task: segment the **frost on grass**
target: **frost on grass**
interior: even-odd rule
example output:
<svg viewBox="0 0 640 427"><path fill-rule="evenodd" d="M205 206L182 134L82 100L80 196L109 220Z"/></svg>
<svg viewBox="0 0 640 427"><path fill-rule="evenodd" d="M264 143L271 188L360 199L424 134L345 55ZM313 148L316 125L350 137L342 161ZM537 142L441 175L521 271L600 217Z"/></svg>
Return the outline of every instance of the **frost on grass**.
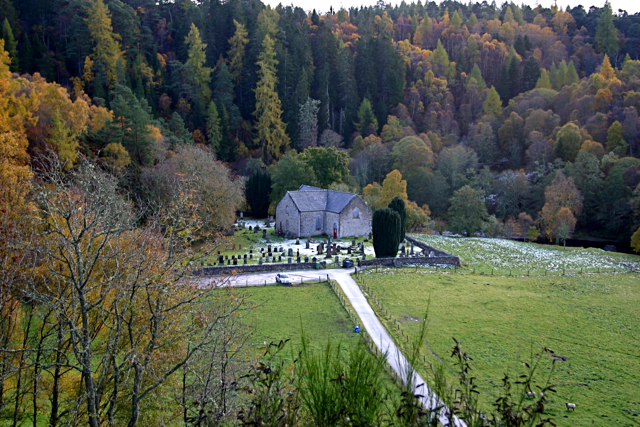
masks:
<svg viewBox="0 0 640 427"><path fill-rule="evenodd" d="M458 256L462 264L470 268L480 269L513 270L514 274L529 271L536 271L545 270L550 272L575 271L608 271L621 268L622 266L640 268L640 257L612 253L593 248L583 249L577 249L573 248L566 250L560 247L547 246L503 239L481 238L463 238L418 234L413 237L441 250Z"/></svg>

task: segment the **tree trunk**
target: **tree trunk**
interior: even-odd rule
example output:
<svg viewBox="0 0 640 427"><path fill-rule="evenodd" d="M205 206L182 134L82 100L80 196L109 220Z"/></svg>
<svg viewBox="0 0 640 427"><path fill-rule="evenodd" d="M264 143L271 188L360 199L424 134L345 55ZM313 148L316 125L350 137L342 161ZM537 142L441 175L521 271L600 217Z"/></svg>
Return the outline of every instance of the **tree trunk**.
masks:
<svg viewBox="0 0 640 427"><path fill-rule="evenodd" d="M58 345L56 355L56 361L54 370L52 391L51 398L51 413L49 423L49 427L57 427L60 418L59 411L59 399L60 389L61 369L60 364L62 360L63 340L62 322L59 322L58 333Z"/></svg>

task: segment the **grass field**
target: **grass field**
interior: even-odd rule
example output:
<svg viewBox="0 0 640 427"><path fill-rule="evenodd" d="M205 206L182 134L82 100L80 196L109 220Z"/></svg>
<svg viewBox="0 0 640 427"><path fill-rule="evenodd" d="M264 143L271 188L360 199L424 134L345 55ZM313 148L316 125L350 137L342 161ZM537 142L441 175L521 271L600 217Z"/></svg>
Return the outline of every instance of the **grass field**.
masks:
<svg viewBox="0 0 640 427"><path fill-rule="evenodd" d="M246 288L247 300L256 304L257 308L245 314L244 322L255 329L251 339L249 345L257 349L264 347L264 343L277 342L283 339L291 339L286 352L287 357L291 355L291 350L297 350L300 344L301 327L310 338L312 347L316 349L322 349L330 337L335 343L341 342L348 346L355 343L359 336L353 332L353 323L328 283L312 283L288 287L284 286L266 286Z"/></svg>
<svg viewBox="0 0 640 427"><path fill-rule="evenodd" d="M600 249L590 248L563 248L559 246L534 244L503 239L479 238L459 238L434 235L416 234L413 237L439 249L459 257L463 267L488 274L493 270L495 274L507 274L521 275L534 274L539 275L569 272L595 272L628 270L630 268L640 269L640 256L618 253L606 252Z"/></svg>
<svg viewBox="0 0 640 427"><path fill-rule="evenodd" d="M399 269L360 273L358 280L365 283L394 320L387 320L388 328L400 343L403 339L395 324L399 322L403 331L410 336L418 332L418 319L423 317L430 299L429 328L427 343L432 351L449 365L454 336L473 359L473 374L479 379L484 407L488 409L497 388L504 373L508 371L512 378L523 371L521 362L529 361L532 349L538 353L545 345L569 360L557 364L553 383L558 385L556 395L550 396L547 410L559 426L640 426L640 318L637 311L640 306L640 275L607 273L566 276L503 277L422 270ZM577 403L576 412L566 412L564 402ZM376 304L371 304L384 319L386 311ZM424 352L432 363L437 361L425 347ZM540 377L549 372L550 363L546 363Z"/></svg>

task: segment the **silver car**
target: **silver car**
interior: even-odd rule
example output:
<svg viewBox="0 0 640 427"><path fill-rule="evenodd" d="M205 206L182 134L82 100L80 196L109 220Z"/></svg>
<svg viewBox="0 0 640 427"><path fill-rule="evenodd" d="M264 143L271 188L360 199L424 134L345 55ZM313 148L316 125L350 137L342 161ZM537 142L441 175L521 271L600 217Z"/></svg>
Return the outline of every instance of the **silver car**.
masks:
<svg viewBox="0 0 640 427"><path fill-rule="evenodd" d="M276 282L282 284L291 284L292 282L290 278L287 274L283 273L278 273L276 276Z"/></svg>

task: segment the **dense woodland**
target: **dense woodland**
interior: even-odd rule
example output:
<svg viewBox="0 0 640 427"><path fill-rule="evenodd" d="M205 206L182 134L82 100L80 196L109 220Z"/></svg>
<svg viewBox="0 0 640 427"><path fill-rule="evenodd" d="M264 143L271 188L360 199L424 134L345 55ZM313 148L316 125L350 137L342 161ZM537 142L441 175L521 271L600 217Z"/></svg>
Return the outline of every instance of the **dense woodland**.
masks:
<svg viewBox="0 0 640 427"><path fill-rule="evenodd" d="M512 4L419 3L336 10L322 15L289 7L270 8L255 0L0 0L0 425L220 425L337 425L334 418L360 420L349 425L373 425L386 400L366 375L361 379L364 407L354 407L338 374L324 385L335 389L324 414L300 393L318 382L311 369L291 370L268 364L245 364L246 327L237 314L252 307L233 289L220 293L188 281L188 266L200 264L216 247L241 210L265 217L284 193L305 184L360 193L376 212L376 231L393 222L398 235L415 228L565 241L572 233L622 239L640 250L640 16L603 8L544 9ZM422 425L414 398L404 394L394 425ZM380 382L385 375L376 359L369 359ZM398 240L388 235L387 245L395 254ZM526 407L521 416L539 416L538 409ZM514 416L505 399L504 414ZM484 416L476 425L492 425ZM463 408L469 418L480 414Z"/></svg>
<svg viewBox="0 0 640 427"><path fill-rule="evenodd" d="M49 151L57 152L71 169L77 154L100 156L125 171L121 184L142 200L165 197L150 175L162 175L163 164L180 146L196 144L227 164L236 176L249 175L266 164L273 182L270 209L283 193L304 183L360 191L374 208L385 207L394 195L404 197L419 226L429 214L440 221L439 227L462 233L524 234L533 220L545 236L557 239L557 214L563 206L571 211L566 224L571 232L627 240L637 228L640 142L640 14L613 13L610 6L561 10L506 4L419 3L334 10L322 16L291 7L268 8L258 1L211 1L91 0L2 0L0 20L16 91L35 96L25 128L30 157ZM461 218L456 213L456 202L470 203L477 197L485 202L477 217ZM554 201L548 189L553 180L564 191L575 192L575 204ZM384 190L383 182L391 171L398 188Z"/></svg>

